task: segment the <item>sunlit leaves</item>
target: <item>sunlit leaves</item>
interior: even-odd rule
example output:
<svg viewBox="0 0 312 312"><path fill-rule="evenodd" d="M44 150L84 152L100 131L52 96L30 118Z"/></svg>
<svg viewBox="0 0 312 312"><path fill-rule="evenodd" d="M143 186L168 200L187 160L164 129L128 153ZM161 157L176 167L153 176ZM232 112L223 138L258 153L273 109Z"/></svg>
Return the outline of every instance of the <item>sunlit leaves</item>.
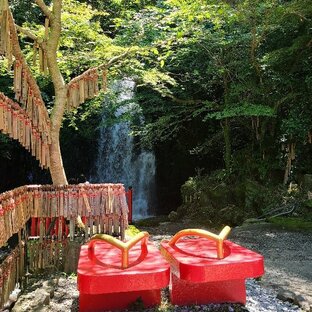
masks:
<svg viewBox="0 0 312 312"><path fill-rule="evenodd" d="M275 113L273 108L267 106L261 105L257 105L250 103L245 102L243 103L239 103L238 105L226 107L222 111L212 112L206 115L204 119L204 121L214 118L218 120L227 118L240 117L246 117L250 116L259 117L275 117Z"/></svg>

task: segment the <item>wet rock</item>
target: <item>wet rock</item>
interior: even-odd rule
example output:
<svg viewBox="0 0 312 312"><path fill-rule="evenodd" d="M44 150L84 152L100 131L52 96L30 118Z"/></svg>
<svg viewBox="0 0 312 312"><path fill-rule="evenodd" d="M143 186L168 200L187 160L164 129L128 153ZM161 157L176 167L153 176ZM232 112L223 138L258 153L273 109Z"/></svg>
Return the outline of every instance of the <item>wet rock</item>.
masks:
<svg viewBox="0 0 312 312"><path fill-rule="evenodd" d="M280 288L278 292L277 297L279 300L291 302L292 303L297 304L297 297L295 293L289 290L286 290L282 288Z"/></svg>
<svg viewBox="0 0 312 312"><path fill-rule="evenodd" d="M178 220L179 218L178 213L175 211L171 211L168 216L168 219L172 222L174 222Z"/></svg>
<svg viewBox="0 0 312 312"><path fill-rule="evenodd" d="M300 295L296 295L294 292L280 288L277 295L277 298L283 301L287 301L294 304L298 306L304 311L310 311L311 307L309 302L308 301L304 296Z"/></svg>
<svg viewBox="0 0 312 312"><path fill-rule="evenodd" d="M26 312L37 311L41 311L43 307L50 304L50 293L49 293L45 290L46 289L40 288L32 292L24 295L21 295L19 299L14 306L12 310L12 312Z"/></svg>
<svg viewBox="0 0 312 312"><path fill-rule="evenodd" d="M298 306L304 311L312 311L312 306L305 297L301 295L297 295L296 298Z"/></svg>
<svg viewBox="0 0 312 312"><path fill-rule="evenodd" d="M56 285L54 281L50 280L46 281L44 281L42 286L44 290L48 293L49 293L51 300L54 296L54 292L55 288Z"/></svg>
<svg viewBox="0 0 312 312"><path fill-rule="evenodd" d="M22 290L17 288L10 294L9 299L11 302L16 302L20 294L21 291Z"/></svg>
<svg viewBox="0 0 312 312"><path fill-rule="evenodd" d="M68 274L70 274L77 271L78 262L81 244L79 242L71 241L69 241L64 251L64 257L65 261L64 266L64 272Z"/></svg>

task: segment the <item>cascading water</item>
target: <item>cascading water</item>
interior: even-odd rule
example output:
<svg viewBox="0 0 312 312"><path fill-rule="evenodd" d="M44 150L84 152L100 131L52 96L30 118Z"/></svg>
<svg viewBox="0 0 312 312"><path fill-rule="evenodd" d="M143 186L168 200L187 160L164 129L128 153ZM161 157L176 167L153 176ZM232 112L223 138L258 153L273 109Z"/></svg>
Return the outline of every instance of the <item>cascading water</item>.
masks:
<svg viewBox="0 0 312 312"><path fill-rule="evenodd" d="M105 183L123 183L127 189L130 185L133 189L133 219L140 219L152 215L155 207L155 157L153 153L143 149L135 144L133 136L130 135L131 129L131 125L130 121L122 121L110 126L105 126L108 116L104 109L100 131L98 154L96 165L96 174L92 182ZM133 100L135 84L132 80L125 79L114 84L113 89L116 94L116 102L120 103L125 101L125 104L118 107L115 113L115 117L120 117L125 114L137 114L141 111L139 105L130 101ZM107 101L106 108L113 105L112 101ZM139 117L142 123L142 114Z"/></svg>

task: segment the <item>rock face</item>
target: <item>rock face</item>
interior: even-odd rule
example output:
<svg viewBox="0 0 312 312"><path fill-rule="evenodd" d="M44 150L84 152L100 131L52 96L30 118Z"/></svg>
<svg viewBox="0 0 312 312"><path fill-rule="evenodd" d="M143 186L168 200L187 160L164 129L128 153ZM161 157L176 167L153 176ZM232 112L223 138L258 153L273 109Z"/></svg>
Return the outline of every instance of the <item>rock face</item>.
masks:
<svg viewBox="0 0 312 312"><path fill-rule="evenodd" d="M55 282L51 280L43 282L43 283L41 287L34 290L23 295L21 295L15 304L12 310L12 312L24 312L39 311L43 311L44 307L49 305L50 303L50 299L52 299L54 295L54 290L56 286Z"/></svg>
<svg viewBox="0 0 312 312"><path fill-rule="evenodd" d="M312 311L312 307L305 297L301 295L297 295L293 292L289 290L286 290L282 288L280 288L277 295L277 298L283 301L287 301L294 304L298 306L304 311Z"/></svg>
<svg viewBox="0 0 312 312"><path fill-rule="evenodd" d="M81 244L79 242L73 241L69 241L71 242L68 242L67 246L64 251L64 257L65 261L64 266L64 272L68 274L70 274L77 271L78 262Z"/></svg>
<svg viewBox="0 0 312 312"><path fill-rule="evenodd" d="M171 211L168 216L168 219L172 222L178 221L179 217L178 213L174 211Z"/></svg>
<svg viewBox="0 0 312 312"><path fill-rule="evenodd" d="M302 183L302 187L306 190L312 191L312 174L306 174L303 176Z"/></svg>

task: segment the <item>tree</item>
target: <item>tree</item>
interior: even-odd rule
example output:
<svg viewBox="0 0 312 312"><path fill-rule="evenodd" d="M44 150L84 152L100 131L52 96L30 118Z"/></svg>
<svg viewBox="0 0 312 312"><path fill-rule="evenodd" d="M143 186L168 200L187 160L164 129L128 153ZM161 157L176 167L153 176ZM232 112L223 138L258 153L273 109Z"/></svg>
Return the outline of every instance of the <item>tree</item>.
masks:
<svg viewBox="0 0 312 312"><path fill-rule="evenodd" d="M200 137L195 142L195 149L201 152L211 153L222 138L219 133L223 132L224 162L227 169L231 169L235 154L244 153L246 158L254 160L264 181L271 168L280 169L285 167L285 158L294 158L294 148L296 144L296 155L300 156L299 143L302 151L308 151L306 142L311 141L310 99L311 95L311 7L308 1L247 0L243 1L209 1L204 4L200 1L181 1L169 0L162 3L163 7L152 8L139 13L140 17L131 19L127 32L142 28L141 32L146 35L141 39L153 46L154 58L150 57L149 64L171 78L169 79L150 80L150 85L161 94L157 99L161 104L151 108L149 104L157 101L142 87L142 103L146 102L149 106L144 110L151 115L152 122L140 133L147 134L147 140L163 140L171 137L180 138L184 128L190 127L190 120L196 121L194 132L207 129L207 123L212 128L200 143ZM242 168L254 173L254 168L250 168L245 164L236 166L241 173ZM301 157L306 164L310 157L308 153ZM288 180L290 164L287 168L284 181ZM282 150L282 145L286 145L286 149Z"/></svg>
<svg viewBox="0 0 312 312"><path fill-rule="evenodd" d="M102 34L99 25L95 22L89 21L98 13L87 6L76 1L64 0L53 0L50 7L42 0L35 1L45 17L45 28L28 23L25 28L15 23L7 0L1 0L0 4L1 20L1 53L6 56L8 67L14 66L14 92L17 103L2 95L2 108L6 112L0 111L0 118L4 116L4 125L0 123L1 130L18 140L23 146L30 150L39 161L41 166L50 170L53 184L67 184L67 179L64 171L60 146L60 131L65 112L76 108L87 100L96 97L99 92L99 76L102 76L102 88L106 88L108 69L119 60L128 54L128 50L122 47L114 47L111 43L110 39ZM33 59L39 58L39 65L41 72L50 77L54 90L52 106L49 113L34 76L21 49L18 33L34 43ZM77 64L77 56L72 48L76 45L86 46L86 42L92 46L83 51L84 60L101 56L111 48L105 63L99 63L99 59L94 60L95 66L85 70L81 73L76 71L77 77L71 77L71 73L62 73L62 64L59 60L61 55L63 60L70 56L72 62ZM70 29L62 26L63 19L70 23L77 22L73 15L85 18L75 29L80 32L79 38L70 33ZM92 23L96 31L89 30ZM97 40L99 36L98 45L90 40ZM90 61L82 64L82 70ZM24 41L22 45L27 45L28 41ZM93 54L91 49L96 50ZM113 55L116 51L118 55ZM91 38L87 38L89 34Z"/></svg>

